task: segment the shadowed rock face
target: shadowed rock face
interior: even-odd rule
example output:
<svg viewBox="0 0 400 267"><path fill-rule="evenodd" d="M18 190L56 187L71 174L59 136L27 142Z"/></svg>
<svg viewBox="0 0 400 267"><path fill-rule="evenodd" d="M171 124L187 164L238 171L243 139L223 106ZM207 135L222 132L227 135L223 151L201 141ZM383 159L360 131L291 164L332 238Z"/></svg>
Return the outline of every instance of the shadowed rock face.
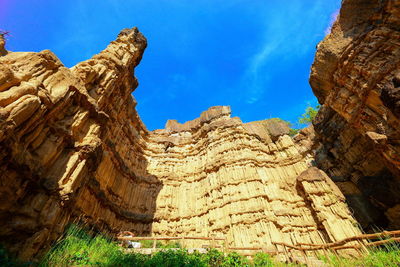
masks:
<svg viewBox="0 0 400 267"><path fill-rule="evenodd" d="M350 201L348 201L356 216L365 229L371 229L374 225L398 229L400 225L400 200L398 196L400 185L400 132L399 109L400 93L400 1L344 0L337 20L334 24L331 33L319 44L310 78L310 83L315 94L323 106L314 124L317 138L322 145L315 157L318 166L329 174Z"/></svg>
<svg viewBox="0 0 400 267"><path fill-rule="evenodd" d="M289 137L287 124L277 119L245 123L230 117L230 108L225 106L213 107L202 113L198 119L181 124L175 121L168 121L165 129L148 132L135 111L136 103L131 94L138 84L133 74L146 46L146 39L135 28L125 30L100 54L69 69L63 66L56 56L49 51L35 52L10 52L0 58L0 222L0 240L14 253L23 259L29 259L48 248L49 244L59 236L69 222L79 220L112 234L122 230L130 230L139 235L200 236L225 236L231 246L264 246L279 250L272 242L285 242L290 244L331 242L360 233L340 191L327 175L316 168L309 168L312 160L311 128L302 132L296 143ZM202 246L200 242L186 243L187 246Z"/></svg>

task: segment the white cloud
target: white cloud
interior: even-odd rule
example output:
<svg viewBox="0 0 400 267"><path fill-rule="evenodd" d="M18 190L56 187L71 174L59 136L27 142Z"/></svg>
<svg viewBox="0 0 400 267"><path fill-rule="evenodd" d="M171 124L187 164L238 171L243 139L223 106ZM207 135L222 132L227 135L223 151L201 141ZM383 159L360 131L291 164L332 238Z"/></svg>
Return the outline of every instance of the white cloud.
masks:
<svg viewBox="0 0 400 267"><path fill-rule="evenodd" d="M341 9L337 9L336 11L332 13L330 17L330 21L328 26L325 30L324 32L325 34L326 35L330 34L331 30L331 29L339 14L340 10Z"/></svg>
<svg viewBox="0 0 400 267"><path fill-rule="evenodd" d="M265 20L260 23L260 27L263 27L263 32L264 40L259 50L254 53L243 76L243 82L245 86L246 103L251 104L257 102L263 95L267 89L265 84L272 78L270 73L273 72L274 66L278 61L285 61L289 59L302 57L311 50L314 49L314 45L309 45L319 41L324 36L320 35L315 35L316 19L320 18L321 9L325 7L323 4L325 0L318 0L313 2L312 6L301 0L290 1L290 9L283 6L278 6L275 10L268 6L268 10L265 10Z"/></svg>

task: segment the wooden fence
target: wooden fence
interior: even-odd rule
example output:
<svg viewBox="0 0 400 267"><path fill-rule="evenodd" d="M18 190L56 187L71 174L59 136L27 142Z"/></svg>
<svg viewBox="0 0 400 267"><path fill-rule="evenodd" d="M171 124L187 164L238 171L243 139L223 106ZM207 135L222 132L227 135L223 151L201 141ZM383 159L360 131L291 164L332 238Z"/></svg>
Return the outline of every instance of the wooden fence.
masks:
<svg viewBox="0 0 400 267"><path fill-rule="evenodd" d="M371 234L364 234L344 239L339 241L323 244L315 244L299 243L295 245L289 244L282 242L272 242L273 245L282 247L285 258L290 259L293 251L297 251L306 256L306 252L314 252L321 251L324 253L330 251L336 254L338 250L345 250L343 249L353 250L360 254L363 253L367 253L369 247L379 246L387 244L387 243L400 242L400 230L395 231L387 231ZM153 248L156 248L156 242L159 240L204 240L211 241L209 247L223 249L224 252L235 251L243 251L240 254L248 256L253 255L248 253L244 253L244 251L257 251L267 253L271 255L275 255L278 254L278 250L273 250L263 247L228 247L226 238L222 237L198 237L182 236L180 237L118 237L119 240L139 241L142 240L153 240ZM218 241L223 241L223 245L217 245ZM378 239L378 241L372 241Z"/></svg>
<svg viewBox="0 0 400 267"><path fill-rule="evenodd" d="M153 240L153 248L156 248L156 242L159 240L182 240L180 241L187 240L206 240L211 241L210 247L213 248L221 248L222 246L216 244L217 241L224 241L223 243L225 246L226 242L226 238L212 237L195 237L184 236L180 237L118 237L119 240L137 241L146 240Z"/></svg>

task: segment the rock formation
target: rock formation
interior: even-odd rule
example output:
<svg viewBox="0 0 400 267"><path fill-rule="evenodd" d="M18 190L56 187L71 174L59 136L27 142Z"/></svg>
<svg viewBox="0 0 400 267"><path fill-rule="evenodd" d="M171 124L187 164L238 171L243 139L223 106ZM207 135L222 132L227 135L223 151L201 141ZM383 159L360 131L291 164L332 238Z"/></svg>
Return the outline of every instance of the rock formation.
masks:
<svg viewBox="0 0 400 267"><path fill-rule="evenodd" d="M313 145L306 146L310 131L293 141L287 134L289 129L285 123L276 119L246 123L242 123L239 118L230 118L230 107L214 107L202 113L198 119L181 124L175 121L168 121L165 129L150 132L144 126L135 110L135 102L130 93L138 86L133 74L146 46L146 39L135 29L125 29L104 51L68 70L50 51L33 52L10 52L0 57L0 167L1 171L0 202L0 239L9 249L21 258L30 258L46 248L58 237L69 222L80 220L107 232L115 233L121 230L130 230L140 235L226 236L230 246L268 246L281 251L273 242L300 243L324 243L334 241L360 233L340 191L325 173L311 165ZM186 245L199 246L203 244L193 242Z"/></svg>
<svg viewBox="0 0 400 267"><path fill-rule="evenodd" d="M315 168L309 168L309 158L303 156L288 134L289 129L286 123L275 119L246 123L242 123L239 118L230 118L230 107L214 107L201 114L200 118L181 124L174 121L168 121L165 129L151 132L147 143L148 149L145 154L148 164L147 170L161 181L163 186L158 195L152 231L153 235L170 236L212 236L227 237L230 246L239 247L274 247L271 242L286 242L290 244L305 243L324 243L345 238L359 233L354 221L344 202L344 198L334 183L321 171ZM194 247L196 242L187 243Z"/></svg>
<svg viewBox="0 0 400 267"><path fill-rule="evenodd" d="M87 217L90 223L102 229L132 228L148 233L153 211L149 193L157 190L160 183L156 178L145 173L146 165L141 151L144 145L143 137L147 132L134 110L135 103L130 94L138 84L133 75L134 68L139 62L146 45L146 39L135 29L123 31L104 51L90 59L70 69L64 67L54 54L47 50L38 53L26 52L10 52L0 58L0 167L1 171L0 202L0 240L13 252L22 258L30 258L56 238L62 233L66 224L76 218Z"/></svg>
<svg viewBox="0 0 400 267"><path fill-rule="evenodd" d="M375 1L371 0L343 0L340 13L330 32L319 45L317 51L310 78L310 83L319 101L323 105L314 124L316 139L321 145L316 154L315 159L318 166L327 173L343 192L357 219L366 230L373 230L376 226L400 229L400 123L399 119L400 83L400 1L396 0Z"/></svg>

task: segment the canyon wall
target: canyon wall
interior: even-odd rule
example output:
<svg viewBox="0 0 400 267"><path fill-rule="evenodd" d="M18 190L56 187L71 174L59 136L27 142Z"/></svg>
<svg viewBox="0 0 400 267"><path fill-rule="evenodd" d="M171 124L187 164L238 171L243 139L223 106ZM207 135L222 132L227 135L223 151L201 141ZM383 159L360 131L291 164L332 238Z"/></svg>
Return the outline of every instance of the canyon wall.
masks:
<svg viewBox="0 0 400 267"><path fill-rule="evenodd" d="M316 139L321 145L315 156L316 165L326 172L343 192L354 214L365 230L372 231L378 227L396 229L400 228L400 118L400 4L398 0L369 1L361 0L343 0L340 12L331 32L317 47L317 51L310 78L310 83L314 92L322 106L314 123Z"/></svg>
<svg viewBox="0 0 400 267"><path fill-rule="evenodd" d="M156 202L156 211L152 228L153 235L170 236L209 236L226 237L229 245L236 247L269 247L273 249L282 249L273 245L272 242L286 242L290 244L307 243L324 243L338 240L360 233L344 201L345 199L336 186L322 171L310 167L311 158L302 155L299 148L288 134L289 129L286 123L277 119L244 123L238 118L231 118L229 106L211 107L201 114L200 118L181 124L175 121L168 121L165 129L151 132L147 143L148 149L145 154L148 164L148 172L159 178L163 185ZM187 242L187 246L201 246L200 242Z"/></svg>
<svg viewBox="0 0 400 267"><path fill-rule="evenodd" d="M0 195L0 240L13 253L24 259L30 258L40 251L44 251L62 232L68 223L80 219L105 231L115 231L119 229L135 229L142 234L149 234L155 207L153 200L161 186L160 180L146 172L146 162L142 152L147 131L135 112L135 102L131 95L138 83L133 75L134 67L139 63L146 45L146 39L135 29L121 31L117 39L98 55L69 69L63 66L57 57L48 50L37 53L29 52L8 52L0 58L0 159L1 178Z"/></svg>
<svg viewBox="0 0 400 267"><path fill-rule="evenodd" d="M305 132L304 138L298 137L295 143L288 135L289 127L278 119L244 123L238 118L230 118L230 107L212 107L195 120L181 124L175 121L168 121L165 129L152 131L146 129L135 110L136 103L131 94L138 84L133 74L146 46L146 39L135 28L125 30L102 52L68 70L51 51L34 52L9 52L4 49L4 42L0 42L2 53L0 60L0 164L1 171L0 202L0 240L9 250L23 259L31 258L43 251L60 235L69 222L83 221L103 232L114 234L122 230L132 230L136 235L199 236L225 236L230 246L267 246L273 249L282 250L272 242L303 243L324 243L334 241L360 233L342 194L326 174L311 165L313 161L313 144L307 138L313 131ZM202 246L202 242L187 242L187 246Z"/></svg>

